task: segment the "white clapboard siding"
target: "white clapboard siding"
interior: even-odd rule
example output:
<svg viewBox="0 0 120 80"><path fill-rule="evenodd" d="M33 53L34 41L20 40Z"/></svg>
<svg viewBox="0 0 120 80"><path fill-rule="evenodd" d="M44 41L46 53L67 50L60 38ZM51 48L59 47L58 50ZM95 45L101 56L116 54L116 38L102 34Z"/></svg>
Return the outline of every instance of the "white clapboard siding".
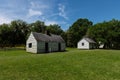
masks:
<svg viewBox="0 0 120 80"><path fill-rule="evenodd" d="M38 53L51 52L60 51L64 51L65 49L65 43L61 36L55 35L51 34L53 35L42 34L42 33L31 32L31 33L26 43L26 50L27 52ZM31 48L29 44L30 44L31 42L32 46Z"/></svg>
<svg viewBox="0 0 120 80"><path fill-rule="evenodd" d="M83 40L79 41L77 47L78 45L78 49L89 49L89 41L88 43L85 39L81 39ZM83 44L85 45L82 45Z"/></svg>
<svg viewBox="0 0 120 80"><path fill-rule="evenodd" d="M34 34L30 34L30 35L27 41L26 46L26 51L28 52L37 53L37 42L33 35ZM32 47L30 48L29 49L29 44L32 43Z"/></svg>
<svg viewBox="0 0 120 80"><path fill-rule="evenodd" d="M78 42L77 47L79 49L95 49L96 47L96 42L93 40L89 38L85 37L83 38Z"/></svg>
<svg viewBox="0 0 120 80"><path fill-rule="evenodd" d="M65 43L61 43L61 51L65 51L66 45Z"/></svg>

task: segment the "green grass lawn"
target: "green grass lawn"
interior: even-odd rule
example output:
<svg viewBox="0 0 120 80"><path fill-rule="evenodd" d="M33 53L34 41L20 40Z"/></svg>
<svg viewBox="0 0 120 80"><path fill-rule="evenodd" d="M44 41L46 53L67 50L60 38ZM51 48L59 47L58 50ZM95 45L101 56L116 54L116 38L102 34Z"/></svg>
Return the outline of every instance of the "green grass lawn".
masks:
<svg viewBox="0 0 120 80"><path fill-rule="evenodd" d="M0 80L120 80L120 51L118 50L79 50L71 48L72 49L68 48L66 52L59 52L44 54L35 54L27 53L23 50L14 50L4 51L0 51Z"/></svg>

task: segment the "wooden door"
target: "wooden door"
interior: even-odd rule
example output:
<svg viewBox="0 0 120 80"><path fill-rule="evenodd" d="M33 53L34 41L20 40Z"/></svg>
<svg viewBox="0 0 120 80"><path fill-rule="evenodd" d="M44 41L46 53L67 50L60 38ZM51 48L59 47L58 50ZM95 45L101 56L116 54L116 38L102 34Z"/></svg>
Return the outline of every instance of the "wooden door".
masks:
<svg viewBox="0 0 120 80"><path fill-rule="evenodd" d="M61 51L61 43L58 43L58 50Z"/></svg>
<svg viewBox="0 0 120 80"><path fill-rule="evenodd" d="M49 48L48 43L45 43L45 51L46 53L49 52Z"/></svg>

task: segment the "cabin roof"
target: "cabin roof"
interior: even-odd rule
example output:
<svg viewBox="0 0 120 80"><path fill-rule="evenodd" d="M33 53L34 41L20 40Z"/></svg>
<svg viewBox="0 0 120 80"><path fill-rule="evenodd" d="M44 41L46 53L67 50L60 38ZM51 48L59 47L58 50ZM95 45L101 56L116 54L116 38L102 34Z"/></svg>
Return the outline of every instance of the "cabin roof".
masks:
<svg viewBox="0 0 120 80"><path fill-rule="evenodd" d="M90 43L96 43L94 40L88 37L83 37L79 42L84 39L85 40Z"/></svg>
<svg viewBox="0 0 120 80"><path fill-rule="evenodd" d="M32 33L33 35L37 41L50 42L65 42L61 36L59 35L51 34L49 35L41 33L33 32Z"/></svg>
<svg viewBox="0 0 120 80"><path fill-rule="evenodd" d="M84 39L90 43L97 43L95 41L90 38L84 37L86 38L82 38Z"/></svg>

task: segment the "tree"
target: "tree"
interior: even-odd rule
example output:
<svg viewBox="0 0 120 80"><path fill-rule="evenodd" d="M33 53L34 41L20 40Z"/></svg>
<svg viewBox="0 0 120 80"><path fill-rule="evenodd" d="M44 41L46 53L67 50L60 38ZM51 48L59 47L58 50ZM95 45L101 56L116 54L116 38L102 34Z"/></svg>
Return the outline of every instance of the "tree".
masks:
<svg viewBox="0 0 120 80"><path fill-rule="evenodd" d="M12 32L8 24L3 24L1 25L0 26L0 47L2 47L2 48L7 46L11 46L11 38L12 40L11 35Z"/></svg>
<svg viewBox="0 0 120 80"><path fill-rule="evenodd" d="M67 39L68 41L67 36L67 31L63 31L61 34L62 37L66 43L67 46Z"/></svg>
<svg viewBox="0 0 120 80"><path fill-rule="evenodd" d="M51 25L50 25L46 27L46 30L53 34L61 35L64 31L63 31L59 25L55 24Z"/></svg>
<svg viewBox="0 0 120 80"><path fill-rule="evenodd" d="M86 35L86 33L89 27L92 26L93 23L87 19L83 19L81 18L79 19L73 23L73 24L68 30L68 43L67 41L68 45L68 46L72 47L76 47L77 46L77 42L85 35Z"/></svg>
<svg viewBox="0 0 120 80"><path fill-rule="evenodd" d="M37 20L39 21L35 21L37 22L31 24L30 26L32 27L32 31L38 32L41 33L45 33L46 26L45 26L44 22Z"/></svg>
<svg viewBox="0 0 120 80"><path fill-rule="evenodd" d="M113 20L106 22L98 23L91 27L89 29L87 33L87 35L95 40L96 40L96 41L98 45L98 46L102 44L104 44L104 48L111 48L109 49L113 48L117 48L115 49L120 48L120 41L119 43L120 39L120 21L113 19Z"/></svg>
<svg viewBox="0 0 120 80"><path fill-rule="evenodd" d="M106 37L107 35L107 30L106 32L108 24L105 22L103 23L99 23L93 26L88 29L87 35L93 39L97 42L98 46L102 44L107 43Z"/></svg>
<svg viewBox="0 0 120 80"><path fill-rule="evenodd" d="M113 20L109 21L109 23L111 26L108 31L109 38L108 36L108 39L110 43L111 41L110 48L119 49L120 49L120 21L119 20L111 19Z"/></svg>
<svg viewBox="0 0 120 80"><path fill-rule="evenodd" d="M15 20L11 22L10 26L13 32L12 36L13 38L12 42L13 42L14 45L19 44L25 44L26 43L26 39L27 35L29 32L30 31L28 26L26 22L21 20Z"/></svg>

